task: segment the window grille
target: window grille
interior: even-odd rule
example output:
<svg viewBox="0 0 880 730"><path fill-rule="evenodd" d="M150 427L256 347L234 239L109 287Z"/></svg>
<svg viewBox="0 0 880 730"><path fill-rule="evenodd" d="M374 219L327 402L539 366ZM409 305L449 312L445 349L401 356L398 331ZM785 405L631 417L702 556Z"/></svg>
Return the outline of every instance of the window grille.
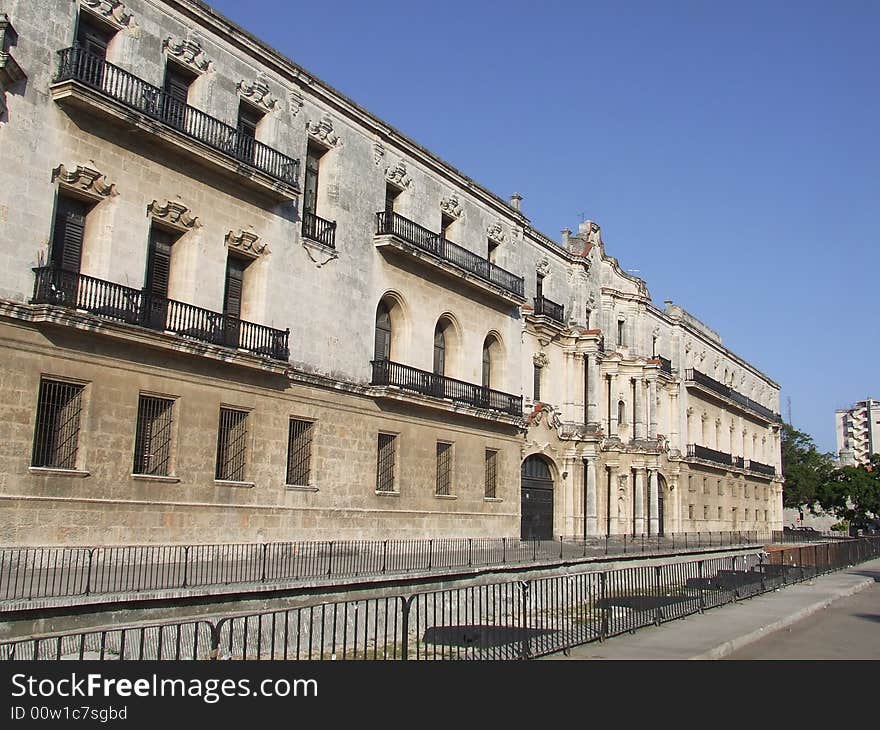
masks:
<svg viewBox="0 0 880 730"><path fill-rule="evenodd" d="M67 469L76 469L83 387L85 386L46 379L41 379L39 391L32 459L32 466Z"/></svg>
<svg viewBox="0 0 880 730"><path fill-rule="evenodd" d="M312 422L291 418L289 424L288 456L286 482L287 484L305 486L309 485L311 451L314 425Z"/></svg>
<svg viewBox="0 0 880 730"><path fill-rule="evenodd" d="M139 399L133 470L134 474L166 476L170 474L170 464L172 437L172 422L174 400L142 395Z"/></svg>
<svg viewBox="0 0 880 730"><path fill-rule="evenodd" d="M436 495L450 495L451 475L452 453L452 444L438 442L436 446Z"/></svg>
<svg viewBox="0 0 880 730"><path fill-rule="evenodd" d="M248 412L233 409L221 408L218 435L216 474L216 479L231 481L245 481L246 456L247 448L247 422Z"/></svg>
<svg viewBox="0 0 880 730"><path fill-rule="evenodd" d="M378 436L377 465L377 491L386 492L394 492L395 470L396 446L396 436L388 434L380 434Z"/></svg>
<svg viewBox="0 0 880 730"><path fill-rule="evenodd" d="M497 458L498 452L495 450L486 450L485 455L485 497L494 499L497 495Z"/></svg>

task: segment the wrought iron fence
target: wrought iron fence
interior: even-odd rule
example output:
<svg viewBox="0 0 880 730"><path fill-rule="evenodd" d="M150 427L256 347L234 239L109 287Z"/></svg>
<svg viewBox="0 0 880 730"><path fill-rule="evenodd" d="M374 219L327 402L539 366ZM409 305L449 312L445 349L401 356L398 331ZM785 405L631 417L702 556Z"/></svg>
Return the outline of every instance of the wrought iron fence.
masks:
<svg viewBox="0 0 880 730"><path fill-rule="evenodd" d="M201 341L241 349L280 360L289 359L289 329L283 331L182 302L157 296L146 290L136 289L53 266L34 267L35 283L32 304L48 304L81 310L117 321L161 331L167 331Z"/></svg>
<svg viewBox="0 0 880 730"><path fill-rule="evenodd" d="M703 446L696 444L687 444L687 456L706 460L725 465L733 465L733 459L729 453L719 451Z"/></svg>
<svg viewBox="0 0 880 730"><path fill-rule="evenodd" d="M416 594L368 598L204 620L47 635L0 643L0 660L104 659L227 659L492 660L532 658L666 622L769 591L880 556L880 536L761 552L599 572L584 572L534 579L420 592Z"/></svg>
<svg viewBox="0 0 880 730"><path fill-rule="evenodd" d="M163 123L174 130L234 159L250 166L286 184L297 185L300 162L256 140L251 135L176 99L165 91L116 66L78 46L59 50L59 67L54 82L74 80L87 86L123 105Z"/></svg>
<svg viewBox="0 0 880 730"><path fill-rule="evenodd" d="M30 599L175 589L235 584L259 584L382 575L519 564L556 562L617 554L623 555L657 553L719 547L758 545L769 541L769 534L752 531L676 533L665 535L609 536L587 540L561 537L555 540L522 540L514 538L452 538L370 541L325 541L219 544L73 547L9 547L0 549L0 600Z"/></svg>
<svg viewBox="0 0 880 730"><path fill-rule="evenodd" d="M781 416L770 409L751 399L732 388L722 383L694 368L690 368L685 371L686 381L694 382L714 392L724 396L762 416L772 422L781 422Z"/></svg>
<svg viewBox="0 0 880 730"><path fill-rule="evenodd" d="M335 248L335 234L337 225L335 221L328 221L305 209L302 213L302 233L303 237L316 241L331 248Z"/></svg>
<svg viewBox="0 0 880 730"><path fill-rule="evenodd" d="M551 319L560 323L564 323L564 306L553 301L545 297L534 297L534 314L546 316Z"/></svg>
<svg viewBox="0 0 880 730"><path fill-rule="evenodd" d="M379 211L377 215L377 235L393 235L441 259L454 264L462 269L521 297L524 297L524 280L474 253L465 249L435 233L392 211Z"/></svg>
<svg viewBox="0 0 880 730"><path fill-rule="evenodd" d="M476 407L502 411L514 416L522 416L522 396L517 396L422 370L388 360L371 361L372 371L371 384L395 386L409 391L440 398L446 398Z"/></svg>

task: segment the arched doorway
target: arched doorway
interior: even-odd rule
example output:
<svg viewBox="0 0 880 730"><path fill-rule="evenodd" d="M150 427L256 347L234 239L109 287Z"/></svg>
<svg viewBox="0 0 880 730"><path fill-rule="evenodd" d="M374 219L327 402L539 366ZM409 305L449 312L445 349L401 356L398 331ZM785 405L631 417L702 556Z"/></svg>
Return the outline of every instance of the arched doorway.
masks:
<svg viewBox="0 0 880 730"><path fill-rule="evenodd" d="M658 483L658 535L662 537L665 533L664 522L664 501L667 488L667 483L663 475L658 473L657 479Z"/></svg>
<svg viewBox="0 0 880 730"><path fill-rule="evenodd" d="M521 539L553 539L553 494L554 484L549 465L543 457L534 454L524 461L521 468Z"/></svg>

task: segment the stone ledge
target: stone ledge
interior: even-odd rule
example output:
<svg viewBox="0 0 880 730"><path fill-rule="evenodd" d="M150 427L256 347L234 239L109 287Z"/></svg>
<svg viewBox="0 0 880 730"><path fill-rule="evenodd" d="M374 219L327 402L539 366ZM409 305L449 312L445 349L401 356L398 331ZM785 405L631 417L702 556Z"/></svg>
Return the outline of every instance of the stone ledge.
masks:
<svg viewBox="0 0 880 730"><path fill-rule="evenodd" d="M80 478L90 477L91 473L87 470L69 469L46 467L38 467L30 466L28 469L29 473L42 476L58 476Z"/></svg>
<svg viewBox="0 0 880 730"><path fill-rule="evenodd" d="M254 482L240 481L222 480L214 479L214 485L220 487L243 488L252 488L256 485Z"/></svg>
<svg viewBox="0 0 880 730"><path fill-rule="evenodd" d="M283 488L287 491L296 492L309 492L313 493L319 491L319 487L315 485L293 485L285 484Z"/></svg>
<svg viewBox="0 0 880 730"><path fill-rule="evenodd" d="M140 481L170 483L179 483L181 479L174 476L153 475L145 474L131 474L129 478Z"/></svg>

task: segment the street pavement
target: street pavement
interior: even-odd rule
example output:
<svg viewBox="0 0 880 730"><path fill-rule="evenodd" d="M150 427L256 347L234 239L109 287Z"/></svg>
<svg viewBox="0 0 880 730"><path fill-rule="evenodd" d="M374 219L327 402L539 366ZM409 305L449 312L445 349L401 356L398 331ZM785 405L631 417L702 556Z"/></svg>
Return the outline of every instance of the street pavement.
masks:
<svg viewBox="0 0 880 730"><path fill-rule="evenodd" d="M880 558L844 570L820 576L808 581L787 586L774 591L657 626L646 627L631 633L573 648L566 654L558 653L544 658L551 660L666 660L748 658L744 648L810 617L815 616L837 602L865 591L872 591L866 596L877 596L879 592L872 590L880 580ZM824 658L815 644L812 657L809 649L803 649L797 658ZM877 621L878 607L875 603L870 613ZM865 613L868 609L860 602L858 612Z"/></svg>

